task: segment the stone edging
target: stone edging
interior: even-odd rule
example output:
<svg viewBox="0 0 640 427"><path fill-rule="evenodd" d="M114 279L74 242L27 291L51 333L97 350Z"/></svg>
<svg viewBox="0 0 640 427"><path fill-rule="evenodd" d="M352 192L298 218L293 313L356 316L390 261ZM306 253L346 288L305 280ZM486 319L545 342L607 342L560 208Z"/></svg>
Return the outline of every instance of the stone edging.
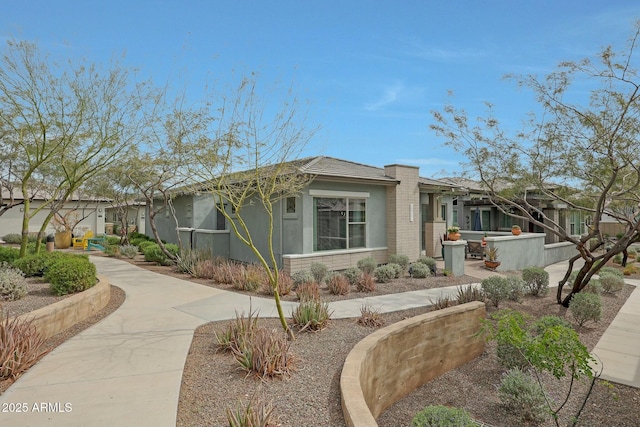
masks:
<svg viewBox="0 0 640 427"><path fill-rule="evenodd" d="M351 351L345 360L340 381L342 410L347 427L368 427L377 426L376 419L381 413L395 402L432 379L479 356L484 351L484 340L478 335L481 325L480 320L486 317L485 304L477 301L431 312L395 323L371 334L359 342Z"/></svg>
<svg viewBox="0 0 640 427"><path fill-rule="evenodd" d="M17 317L23 320L32 320L33 323L40 332L47 339L88 318L96 313L107 305L110 299L110 294L111 290L110 285L106 277L98 276L98 282L92 287L82 292L41 308L28 313L23 314Z"/></svg>

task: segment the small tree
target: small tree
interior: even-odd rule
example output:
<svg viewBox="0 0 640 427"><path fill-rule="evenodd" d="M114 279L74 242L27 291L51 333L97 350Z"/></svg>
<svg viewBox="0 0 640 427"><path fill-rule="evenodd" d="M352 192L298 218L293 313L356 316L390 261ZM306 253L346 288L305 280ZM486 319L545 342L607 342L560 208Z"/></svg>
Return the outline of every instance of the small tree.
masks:
<svg viewBox="0 0 640 427"><path fill-rule="evenodd" d="M220 116L217 120L218 128L212 141L205 141L206 145L200 149L196 164L201 168L195 172L202 178L203 183L199 185L217 197L217 209L224 216L239 240L249 248L264 268L269 279L281 324L291 340L295 337L288 325L282 308L279 291L279 269L273 245L274 221L274 206L288 197L296 197L314 177L300 172L301 161L295 161L316 130L310 130L298 119L299 113L296 99L286 99L271 119L265 119L266 108L256 92L256 80L252 78L243 80L231 101L225 100L220 110ZM251 207L256 207L267 222L265 229L253 227L246 221ZM257 238L266 239L266 245L260 247ZM235 171L246 168L242 173Z"/></svg>

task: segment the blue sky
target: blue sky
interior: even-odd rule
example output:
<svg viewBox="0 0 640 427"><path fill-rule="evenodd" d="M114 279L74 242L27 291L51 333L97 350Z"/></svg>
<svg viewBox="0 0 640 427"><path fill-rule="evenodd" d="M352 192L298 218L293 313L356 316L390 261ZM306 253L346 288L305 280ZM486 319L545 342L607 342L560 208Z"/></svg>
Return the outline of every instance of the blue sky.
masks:
<svg viewBox="0 0 640 427"><path fill-rule="evenodd" d="M484 112L483 100L495 104L497 117L509 128L518 127L526 112L536 108L532 95L502 78L505 73L547 74L561 61L578 59L593 54L609 43L623 50L635 20L640 19L640 4L637 0L465 1L299 1L159 1L137 0L58 1L0 0L0 40L10 37L38 42L42 49L60 57L86 57L92 62L107 63L110 59L124 55L126 65L138 68L143 76L188 87L188 93L195 99L205 86L231 85L239 73L257 72L264 86L279 85L283 90L292 84L298 96L309 103L308 122L321 128L306 151L308 155L322 154L377 166L394 163L420 165L422 177L459 174L459 160L429 128L432 110L441 108L450 89L455 93L455 104L474 116Z"/></svg>

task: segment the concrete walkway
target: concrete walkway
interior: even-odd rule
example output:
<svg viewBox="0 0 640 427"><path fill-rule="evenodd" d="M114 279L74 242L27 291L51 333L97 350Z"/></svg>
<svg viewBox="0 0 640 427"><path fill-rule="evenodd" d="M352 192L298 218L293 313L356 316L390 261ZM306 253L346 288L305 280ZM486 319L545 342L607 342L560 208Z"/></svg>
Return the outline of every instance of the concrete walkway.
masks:
<svg viewBox="0 0 640 427"><path fill-rule="evenodd" d="M195 328L209 321L234 318L236 312L258 310L262 317L276 316L274 301L266 298L251 298L151 272L111 258L91 257L100 274L107 276L112 284L122 288L127 295L122 307L102 321L62 344L33 367L0 397L0 426L133 426L174 427L183 368ZM606 378L625 383L637 383L640 363L640 294L636 290L617 318L622 318L622 324L614 323L597 346L597 354L604 362ZM359 316L361 307L365 304L386 312L428 305L442 295L456 293L456 287L451 287L348 300L331 303L335 318ZM492 273L480 267L481 260L478 265L469 262L466 273L480 279ZM552 285L557 283L563 272L562 264L548 267ZM609 367L620 368L620 356L626 361L618 381ZM284 302L285 313L289 314L296 303ZM17 412L15 404L27 411Z"/></svg>

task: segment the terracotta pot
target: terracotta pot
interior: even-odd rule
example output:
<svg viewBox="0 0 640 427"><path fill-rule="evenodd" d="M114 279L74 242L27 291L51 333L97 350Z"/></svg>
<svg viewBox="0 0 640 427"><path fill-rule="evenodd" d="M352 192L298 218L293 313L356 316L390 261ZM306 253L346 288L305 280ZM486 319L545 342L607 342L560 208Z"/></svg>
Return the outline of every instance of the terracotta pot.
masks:
<svg viewBox="0 0 640 427"><path fill-rule="evenodd" d="M56 232L54 236L54 240L55 246L58 249L66 249L70 247L71 245L72 234L71 231L65 231L63 232Z"/></svg>
<svg viewBox="0 0 640 427"><path fill-rule="evenodd" d="M460 233L448 233L448 240L452 241L456 241L460 239L461 236Z"/></svg>
<svg viewBox="0 0 640 427"><path fill-rule="evenodd" d="M493 269L497 268L500 264L500 263L501 262L497 261L484 260L485 266L491 269Z"/></svg>
<svg viewBox="0 0 640 427"><path fill-rule="evenodd" d="M512 228L511 231L513 235L517 235L516 236L521 234L521 229L519 228Z"/></svg>

